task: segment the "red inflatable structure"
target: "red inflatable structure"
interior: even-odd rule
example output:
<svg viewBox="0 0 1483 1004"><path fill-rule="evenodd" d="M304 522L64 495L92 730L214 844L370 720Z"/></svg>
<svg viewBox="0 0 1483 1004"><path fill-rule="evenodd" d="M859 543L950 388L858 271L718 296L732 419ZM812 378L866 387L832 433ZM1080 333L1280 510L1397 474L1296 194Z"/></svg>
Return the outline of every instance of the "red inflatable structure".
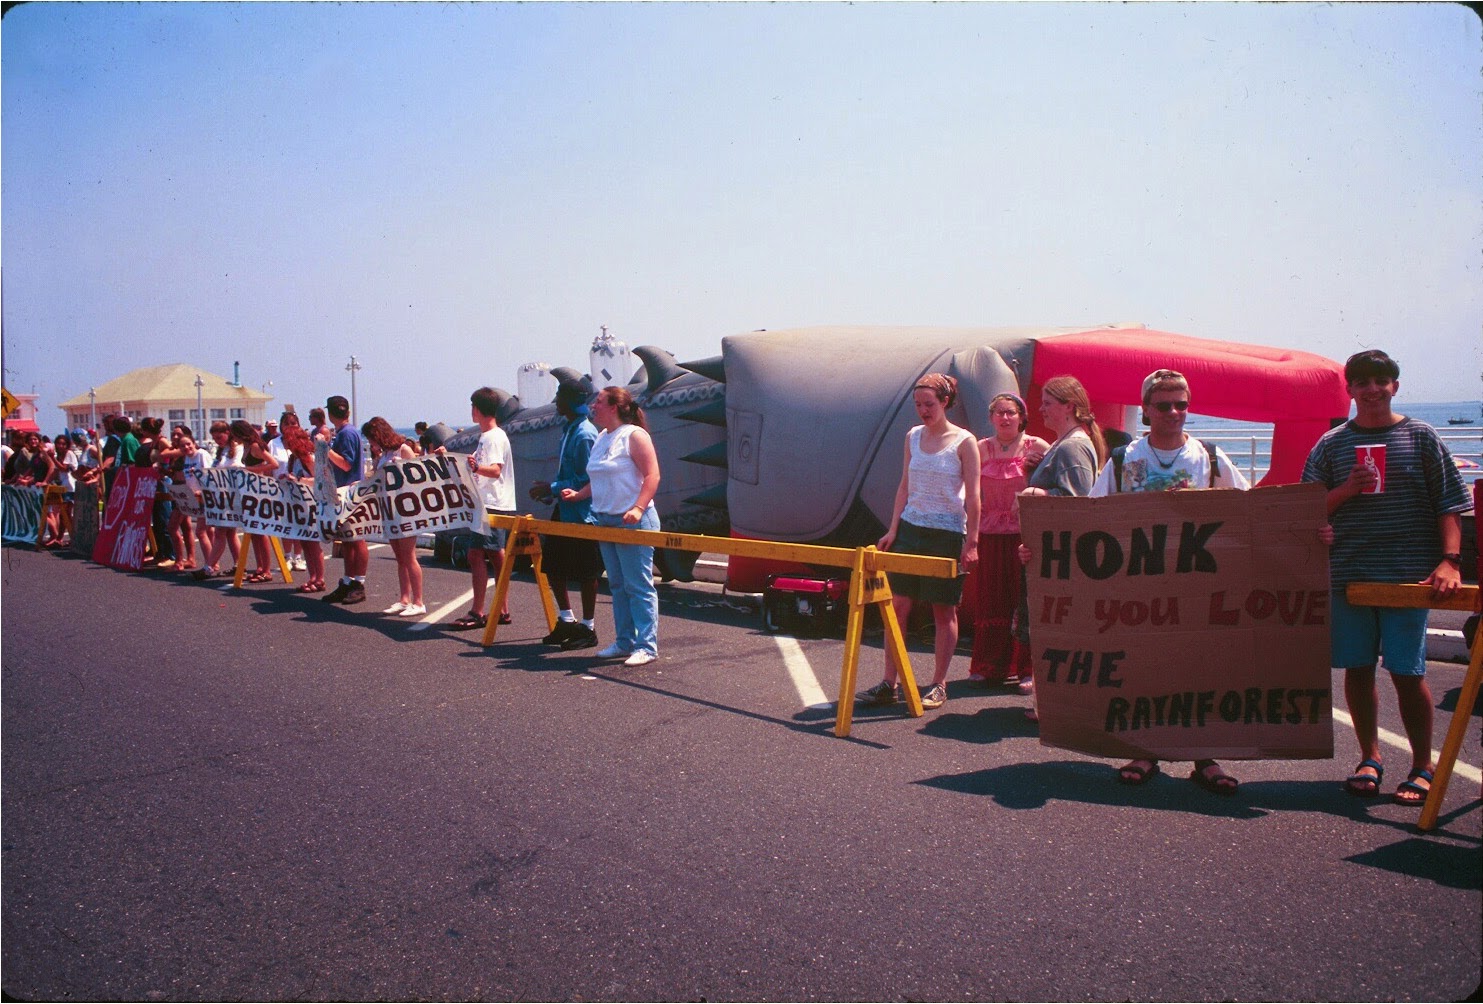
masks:
<svg viewBox="0 0 1483 1004"><path fill-rule="evenodd" d="M1036 339L1031 379L1025 395L1033 430L1045 436L1038 414L1041 385L1051 377L1066 374L1076 377L1086 389L1103 427L1124 428L1124 407L1137 407L1142 379L1156 368L1171 368L1184 374L1190 382L1192 410L1206 416L1274 425L1269 470L1259 483L1268 485L1298 482L1306 455L1321 434L1348 415L1349 404L1340 363L1306 352L1210 340L1146 329L1122 329L1049 336ZM1137 428L1124 430L1137 437Z"/></svg>

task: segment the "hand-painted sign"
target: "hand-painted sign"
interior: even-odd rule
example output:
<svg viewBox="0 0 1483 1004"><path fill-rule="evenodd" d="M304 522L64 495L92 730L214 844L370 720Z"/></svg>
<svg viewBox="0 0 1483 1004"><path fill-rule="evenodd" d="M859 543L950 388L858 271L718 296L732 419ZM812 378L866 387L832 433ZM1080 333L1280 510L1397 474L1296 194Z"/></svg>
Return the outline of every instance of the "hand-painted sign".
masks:
<svg viewBox="0 0 1483 1004"><path fill-rule="evenodd" d="M1125 494L1099 499L1030 496L1021 501L1022 537L1033 554L1027 568L1032 652L1042 743L1102 756L1177 759L1330 758L1333 754L1327 549L1318 536L1325 519L1322 486L1292 485L1250 491L1210 490Z"/></svg>

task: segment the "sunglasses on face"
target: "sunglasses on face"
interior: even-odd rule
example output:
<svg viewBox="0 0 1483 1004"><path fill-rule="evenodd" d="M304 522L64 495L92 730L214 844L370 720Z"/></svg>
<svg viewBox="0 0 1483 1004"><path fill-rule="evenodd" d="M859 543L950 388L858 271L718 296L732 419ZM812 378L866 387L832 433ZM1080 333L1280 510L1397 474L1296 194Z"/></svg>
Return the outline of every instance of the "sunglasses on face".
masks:
<svg viewBox="0 0 1483 1004"><path fill-rule="evenodd" d="M1187 411L1189 407L1189 401L1177 401L1173 402L1165 401L1161 401L1150 406L1162 413L1167 413L1173 410L1177 410L1181 412Z"/></svg>

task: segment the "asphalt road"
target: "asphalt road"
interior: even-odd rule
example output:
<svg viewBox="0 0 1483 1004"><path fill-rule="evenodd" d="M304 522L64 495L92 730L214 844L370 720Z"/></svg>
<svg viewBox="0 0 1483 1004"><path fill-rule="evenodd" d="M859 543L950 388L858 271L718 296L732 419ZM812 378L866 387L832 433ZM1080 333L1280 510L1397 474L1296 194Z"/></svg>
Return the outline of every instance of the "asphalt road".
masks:
<svg viewBox="0 0 1483 1004"><path fill-rule="evenodd" d="M375 614L396 596L390 552L374 551L367 605L333 608L274 584L235 591L151 573L121 574L75 558L7 546L3 552L3 856L3 991L19 1000L1457 1000L1478 988L1483 920L1483 821L1476 717L1436 831L1416 831L1417 809L1347 797L1337 784L1357 760L1348 726L1336 720L1337 760L1231 764L1243 783L1236 798L1215 798L1175 773L1136 790L1112 783L1111 763L1040 746L1019 694L952 683L948 706L914 721L897 711L861 711L849 740L833 737L831 710L808 706L837 688L842 641L767 636L753 607L707 583L663 588L660 661L634 670L540 647L545 628L530 582L516 580L513 623L487 651L476 637ZM432 616L456 617L468 576L425 560ZM1438 704L1450 709L1464 666L1431 664ZM881 659L877 638L862 658L862 682L874 682ZM1404 774L1405 755L1390 745L1387 793ZM1386 693L1382 723L1399 730L1393 698Z"/></svg>

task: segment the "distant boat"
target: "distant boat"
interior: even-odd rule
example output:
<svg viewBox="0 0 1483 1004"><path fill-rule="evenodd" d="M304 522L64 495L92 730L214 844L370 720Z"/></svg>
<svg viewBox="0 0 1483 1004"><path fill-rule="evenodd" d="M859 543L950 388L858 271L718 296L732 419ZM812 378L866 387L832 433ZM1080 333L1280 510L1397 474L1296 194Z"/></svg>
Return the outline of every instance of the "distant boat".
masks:
<svg viewBox="0 0 1483 1004"><path fill-rule="evenodd" d="M1468 417L1451 417L1447 420L1449 425L1470 425L1474 424L1474 420Z"/></svg>

